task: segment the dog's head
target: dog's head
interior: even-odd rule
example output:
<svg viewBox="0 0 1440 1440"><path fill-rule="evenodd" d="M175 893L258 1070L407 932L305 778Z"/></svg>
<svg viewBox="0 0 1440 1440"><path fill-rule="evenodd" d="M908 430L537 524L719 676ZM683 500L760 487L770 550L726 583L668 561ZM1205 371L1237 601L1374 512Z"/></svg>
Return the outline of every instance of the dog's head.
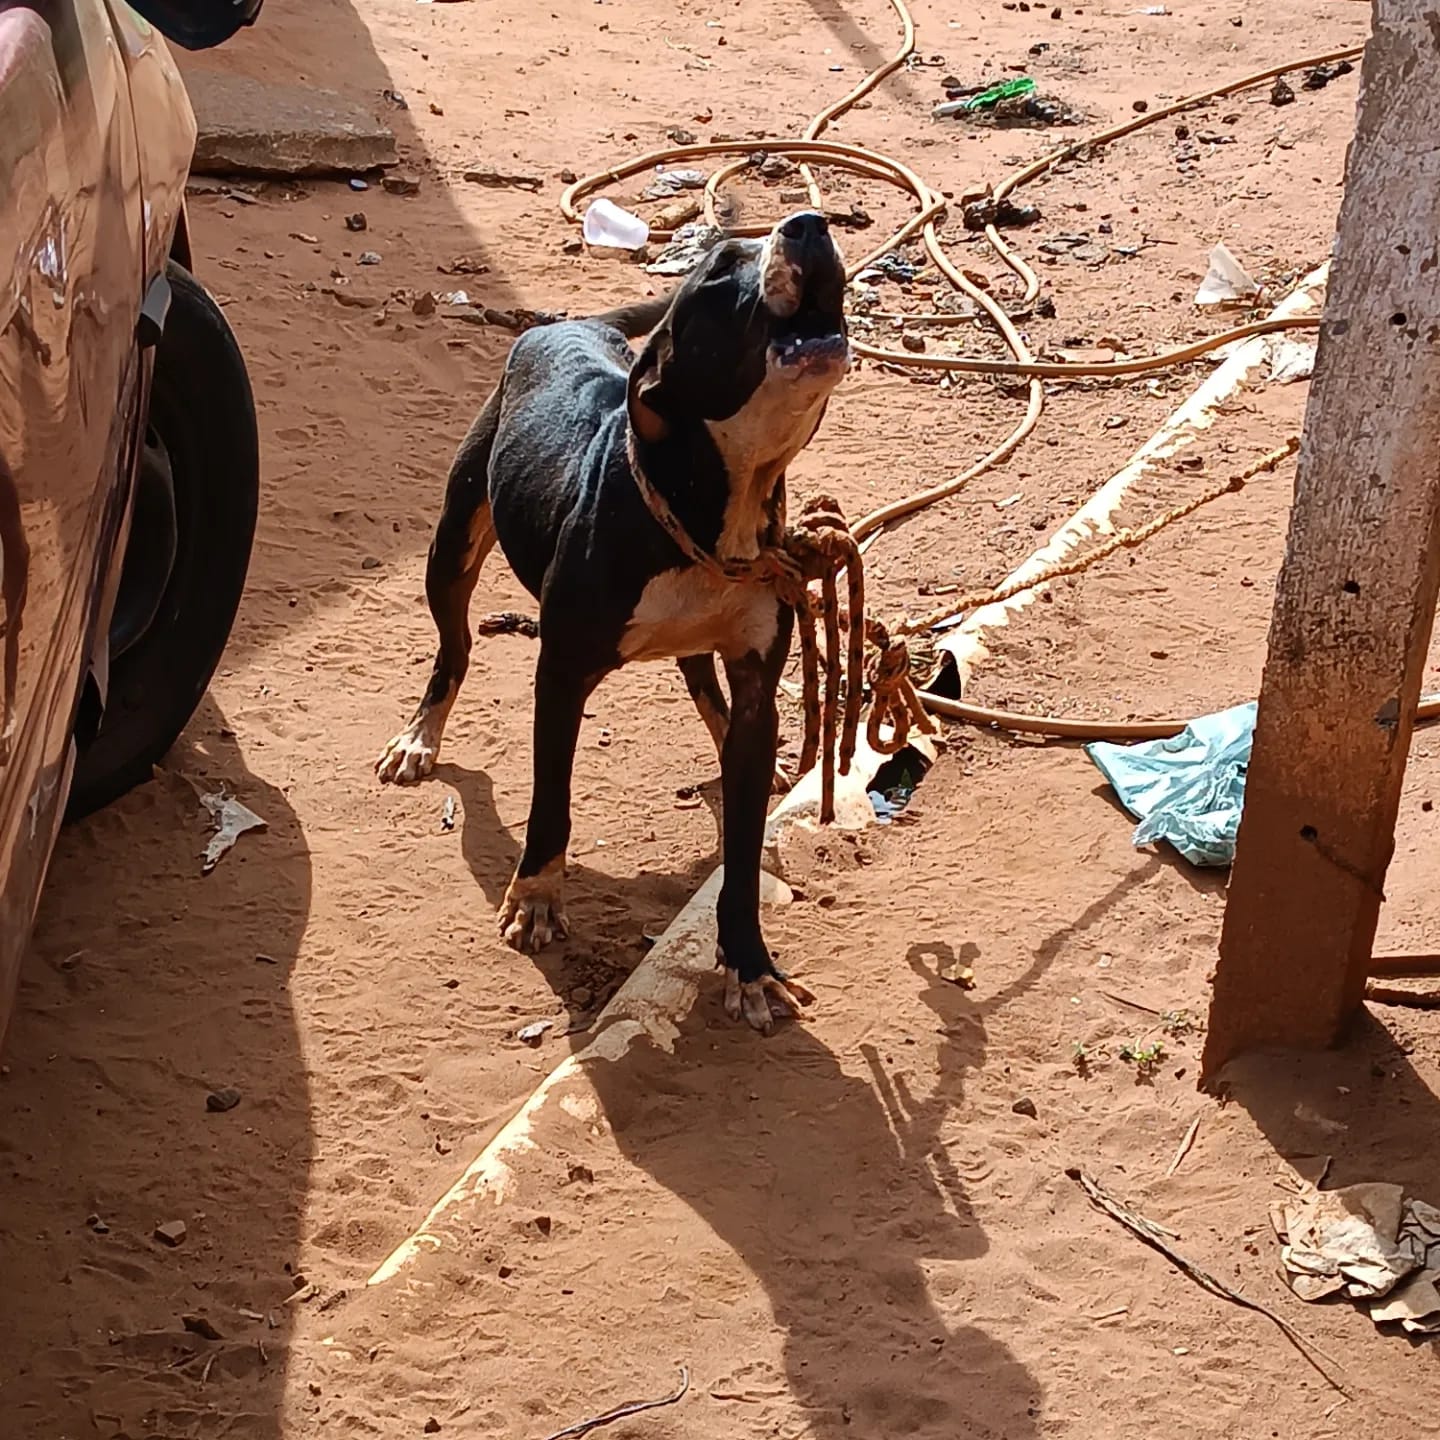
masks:
<svg viewBox="0 0 1440 1440"><path fill-rule="evenodd" d="M734 480L739 470L782 467L811 439L831 391L848 369L850 355L843 306L846 271L824 217L804 211L780 223L764 241L733 239L718 243L684 282L632 368L629 384L629 416L636 438L652 445L701 425L709 432Z"/></svg>

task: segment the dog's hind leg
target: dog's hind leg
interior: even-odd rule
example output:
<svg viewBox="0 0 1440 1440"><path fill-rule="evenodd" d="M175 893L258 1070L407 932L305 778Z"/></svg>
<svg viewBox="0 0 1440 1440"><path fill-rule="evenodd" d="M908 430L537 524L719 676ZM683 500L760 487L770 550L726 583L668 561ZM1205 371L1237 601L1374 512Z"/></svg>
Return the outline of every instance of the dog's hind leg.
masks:
<svg viewBox="0 0 1440 1440"><path fill-rule="evenodd" d="M713 653L680 657L678 664L690 695L702 720L712 736L718 755L722 755L730 718L729 704L720 686Z"/></svg>
<svg viewBox="0 0 1440 1440"><path fill-rule="evenodd" d="M571 831L571 785L574 756L586 702L603 674L587 674L568 657L559 655L543 641L536 669L533 744L533 791L523 851L499 910L498 923L503 940L518 951L538 952L554 938L565 939L568 927L563 902L565 855Z"/></svg>
<svg viewBox="0 0 1440 1440"><path fill-rule="evenodd" d="M388 743L375 768L382 782L415 783L433 770L450 710L468 669L471 644L469 605L483 563L496 541L488 490L489 461L499 423L501 392L498 386L465 436L451 469L443 508L429 552L426 575L426 598L440 638L430 682L408 727Z"/></svg>

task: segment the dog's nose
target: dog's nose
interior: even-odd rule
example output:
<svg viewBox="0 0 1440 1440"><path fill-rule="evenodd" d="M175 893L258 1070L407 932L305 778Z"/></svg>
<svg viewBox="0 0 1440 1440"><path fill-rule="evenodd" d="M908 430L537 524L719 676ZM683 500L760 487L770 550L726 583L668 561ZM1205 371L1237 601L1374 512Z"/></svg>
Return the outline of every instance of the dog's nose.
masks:
<svg viewBox="0 0 1440 1440"><path fill-rule="evenodd" d="M797 213L782 223L780 233L784 240L802 249L828 236L828 223L822 214L811 211Z"/></svg>

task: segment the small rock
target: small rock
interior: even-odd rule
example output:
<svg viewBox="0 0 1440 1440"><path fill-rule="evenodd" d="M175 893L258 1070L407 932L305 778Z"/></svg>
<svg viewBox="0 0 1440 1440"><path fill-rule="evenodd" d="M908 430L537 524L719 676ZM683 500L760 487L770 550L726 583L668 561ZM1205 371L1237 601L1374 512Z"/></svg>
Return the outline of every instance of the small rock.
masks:
<svg viewBox="0 0 1440 1440"><path fill-rule="evenodd" d="M1149 110L1148 101L1144 99L1136 99L1132 104L1132 110L1138 114L1144 114Z"/></svg>
<svg viewBox="0 0 1440 1440"><path fill-rule="evenodd" d="M667 138L677 146L687 146L696 144L698 139L695 133L680 127L674 127L667 132Z"/></svg>
<svg viewBox="0 0 1440 1440"><path fill-rule="evenodd" d="M584 253L585 247L583 240L577 237L571 237L562 243L562 253L569 255L579 255Z"/></svg>
<svg viewBox="0 0 1440 1440"><path fill-rule="evenodd" d="M1175 126L1175 138L1181 142L1189 140L1191 133L1189 126L1182 124Z"/></svg>
<svg viewBox="0 0 1440 1440"><path fill-rule="evenodd" d="M541 1214L535 1217L533 1222L538 1232L543 1236L547 1237L552 1233L553 1227L553 1222L550 1216Z"/></svg>
<svg viewBox="0 0 1440 1440"><path fill-rule="evenodd" d="M183 1244L188 1234L188 1228L185 1222L180 1220L175 1220L157 1224L154 1231L154 1237L166 1245L174 1248Z"/></svg>
<svg viewBox="0 0 1440 1440"><path fill-rule="evenodd" d="M110 1226L97 1214L92 1214L86 1218L86 1226L94 1233L103 1235L110 1233Z"/></svg>
<svg viewBox="0 0 1440 1440"><path fill-rule="evenodd" d="M1293 103L1296 97L1293 89L1282 76L1276 78L1271 90L1270 99L1272 106L1280 107Z"/></svg>
<svg viewBox="0 0 1440 1440"><path fill-rule="evenodd" d="M435 1417L431 1416L426 1422L423 1428L425 1434L435 1434L440 1432L442 1427L439 1421Z"/></svg>
<svg viewBox="0 0 1440 1440"><path fill-rule="evenodd" d="M223 1339L222 1335L208 1319L201 1315L189 1314L182 1317L182 1323L186 1330L207 1340L216 1341Z"/></svg>
<svg viewBox="0 0 1440 1440"><path fill-rule="evenodd" d="M523 1043L533 1047L538 1046L547 1032L553 1028L553 1020L541 1020L525 1026L516 1032L516 1038Z"/></svg>
<svg viewBox="0 0 1440 1440"><path fill-rule="evenodd" d="M1031 1118L1038 1118L1037 1108L1033 1100L1028 1097L1022 1097L1013 1103L1012 1108L1013 1113Z"/></svg>
<svg viewBox="0 0 1440 1440"><path fill-rule="evenodd" d="M559 178L562 183L567 185L575 183L578 179L577 173L567 167L559 171Z"/></svg>
<svg viewBox="0 0 1440 1440"><path fill-rule="evenodd" d="M497 1273L498 1277L503 1280L511 1277L514 1273L513 1267L502 1263L498 1268Z"/></svg>
<svg viewBox="0 0 1440 1440"><path fill-rule="evenodd" d="M587 986L581 985L574 987L570 993L570 1000L572 1004L581 1009L587 1008L593 1001L593 990Z"/></svg>
<svg viewBox="0 0 1440 1440"><path fill-rule="evenodd" d="M377 557L371 556L364 556L361 563L363 570L372 570L380 568L381 562Z"/></svg>
<svg viewBox="0 0 1440 1440"><path fill-rule="evenodd" d="M922 353L926 351L926 342L923 336L910 332L902 333L901 341L904 348L908 351L915 353Z"/></svg>
<svg viewBox="0 0 1440 1440"><path fill-rule="evenodd" d="M357 264L364 266L372 266L380 264L382 259L381 255L377 252L371 251L362 251L357 259Z"/></svg>
<svg viewBox="0 0 1440 1440"><path fill-rule="evenodd" d="M424 318L434 314L437 307L436 297L432 292L426 291L415 296L411 306L412 313L419 317Z"/></svg>
<svg viewBox="0 0 1440 1440"><path fill-rule="evenodd" d="M368 221L364 212L355 212L345 217L345 226L348 231L355 232L362 232L368 229Z"/></svg>
<svg viewBox="0 0 1440 1440"><path fill-rule="evenodd" d="M589 1167L582 1164L573 1164L569 1167L568 1176L570 1183L582 1183L589 1184L594 1182L594 1173Z"/></svg>
<svg viewBox="0 0 1440 1440"><path fill-rule="evenodd" d="M421 183L419 179L413 176L399 173L386 174L382 182L383 188L387 193L399 196L413 196L420 193Z"/></svg>
<svg viewBox="0 0 1440 1440"><path fill-rule="evenodd" d="M224 1113L234 1109L240 1103L242 1096L240 1091L233 1087L224 1087L208 1094L206 1098L206 1110L212 1113Z"/></svg>
<svg viewBox="0 0 1440 1440"><path fill-rule="evenodd" d="M295 231L297 232L290 232L290 238L306 244L314 245L319 243L319 237L303 232Z"/></svg>
<svg viewBox="0 0 1440 1440"><path fill-rule="evenodd" d="M1056 318L1056 309L1053 297L1046 295L1040 298L1036 305L1036 314L1042 318L1051 319Z"/></svg>
<svg viewBox="0 0 1440 1440"><path fill-rule="evenodd" d="M431 114L437 116L443 116L445 112L442 106L431 100L428 107Z"/></svg>

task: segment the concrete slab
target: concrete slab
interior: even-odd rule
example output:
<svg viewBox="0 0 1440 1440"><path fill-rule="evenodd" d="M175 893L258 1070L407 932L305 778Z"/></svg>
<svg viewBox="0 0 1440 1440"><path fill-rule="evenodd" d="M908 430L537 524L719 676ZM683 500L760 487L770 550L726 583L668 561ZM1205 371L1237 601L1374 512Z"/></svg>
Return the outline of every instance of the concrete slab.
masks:
<svg viewBox="0 0 1440 1440"><path fill-rule="evenodd" d="M192 169L195 174L288 177L351 175L397 164L396 137L367 107L327 90L257 81L248 77L194 70L185 77L199 129Z"/></svg>

